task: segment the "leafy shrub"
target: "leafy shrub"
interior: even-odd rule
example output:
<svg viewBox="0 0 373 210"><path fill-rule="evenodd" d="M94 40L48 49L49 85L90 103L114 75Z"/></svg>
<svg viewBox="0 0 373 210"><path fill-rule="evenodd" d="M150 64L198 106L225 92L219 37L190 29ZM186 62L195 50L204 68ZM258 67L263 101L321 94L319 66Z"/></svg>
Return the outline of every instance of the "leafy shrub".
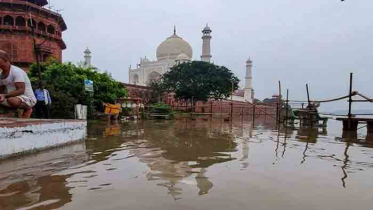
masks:
<svg viewBox="0 0 373 210"><path fill-rule="evenodd" d="M115 103L116 100L127 95L126 89L118 82L114 80L111 76L106 73L100 73L91 68L89 69L82 68L70 63L62 64L56 61L52 61L45 63L41 63L42 79L45 87L50 93L52 101L51 116L55 118L74 118L74 104L81 104L88 105L88 117L92 118L95 112L99 111L103 111L103 103ZM34 90L38 88L38 70L36 65L31 65L29 74ZM94 93L85 92L85 86L84 82L85 78L94 81Z"/></svg>

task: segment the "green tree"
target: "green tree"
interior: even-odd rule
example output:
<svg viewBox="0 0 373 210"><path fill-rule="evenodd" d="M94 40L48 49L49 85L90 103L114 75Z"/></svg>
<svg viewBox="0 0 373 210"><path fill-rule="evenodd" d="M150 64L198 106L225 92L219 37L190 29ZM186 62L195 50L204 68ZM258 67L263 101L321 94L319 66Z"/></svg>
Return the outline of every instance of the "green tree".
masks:
<svg viewBox="0 0 373 210"><path fill-rule="evenodd" d="M88 105L88 117L93 118L92 114L103 109L102 102L111 103L115 103L116 99L126 96L127 92L123 86L106 73L99 73L95 70L82 68L70 63L62 64L56 61L51 61L46 63L41 63L42 77L45 87L45 88L49 90L52 100L51 116L55 118L74 118L74 104L83 104ZM36 65L32 65L29 74L34 89L38 88L38 72ZM94 94L85 91L84 79L92 80L94 83Z"/></svg>
<svg viewBox="0 0 373 210"><path fill-rule="evenodd" d="M149 97L149 104L153 104L160 103L164 97L164 95L166 92L165 87L164 89L163 84L161 80L154 80L150 82L149 86L151 91Z"/></svg>
<svg viewBox="0 0 373 210"><path fill-rule="evenodd" d="M175 66L169 71L162 76L162 85L166 90L175 92L175 96L178 100L195 101L206 101L210 98L220 99L230 97L233 83L233 90L237 90L238 88L239 79L227 68L223 66L218 66L207 62L199 61L193 61L180 64Z"/></svg>

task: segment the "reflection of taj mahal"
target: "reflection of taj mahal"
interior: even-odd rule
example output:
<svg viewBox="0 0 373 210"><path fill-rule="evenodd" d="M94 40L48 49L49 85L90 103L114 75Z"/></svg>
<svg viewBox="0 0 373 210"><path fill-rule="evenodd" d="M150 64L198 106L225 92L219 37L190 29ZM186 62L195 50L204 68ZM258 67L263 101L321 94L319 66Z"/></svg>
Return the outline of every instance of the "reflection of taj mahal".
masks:
<svg viewBox="0 0 373 210"><path fill-rule="evenodd" d="M129 83L134 85L145 86L151 82L149 81L155 80L161 77L161 75L168 71L176 64L191 61L193 57L193 51L191 47L188 42L187 42L177 35L175 28L174 30L174 34L169 37L158 46L156 54L157 58L157 61L152 61L145 57L140 59L140 62L135 69L129 68ZM251 71L252 65L252 61L249 59L246 63L246 68L245 89L241 91L245 94L235 95L234 100L241 101L247 101L252 102L253 91L252 86L252 75ZM208 25L202 30L203 36L202 35L203 42L201 60L206 62L210 62L212 57L211 52L211 48L210 43L212 38L211 33L212 31Z"/></svg>

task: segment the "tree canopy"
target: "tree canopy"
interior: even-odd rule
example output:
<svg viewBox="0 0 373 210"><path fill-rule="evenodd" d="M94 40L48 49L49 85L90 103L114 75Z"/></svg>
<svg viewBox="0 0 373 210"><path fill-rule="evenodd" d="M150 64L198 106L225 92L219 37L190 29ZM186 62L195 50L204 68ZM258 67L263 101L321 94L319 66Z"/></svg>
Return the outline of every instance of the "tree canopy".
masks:
<svg viewBox="0 0 373 210"><path fill-rule="evenodd" d="M115 103L116 99L126 96L127 92L125 88L106 73L100 73L92 69L88 69L82 68L70 63L62 64L55 61L41 64L42 76L45 87L50 93L52 100L51 116L57 118L74 118L74 104L83 104L88 105L89 113L89 117L94 111L101 110L103 102L111 103ZM36 65L32 65L29 74L34 89L38 88L38 72ZM94 83L94 93L93 95L85 91L84 79L92 80Z"/></svg>
<svg viewBox="0 0 373 210"><path fill-rule="evenodd" d="M223 66L218 66L211 63L200 61L193 61L191 62L182 63L171 68L171 70L164 74L162 78L162 85L166 90L175 92L175 97L179 100L183 100L206 101L210 98L220 99L229 97L231 94L233 82L233 89L237 91L238 87L239 79L227 68Z"/></svg>

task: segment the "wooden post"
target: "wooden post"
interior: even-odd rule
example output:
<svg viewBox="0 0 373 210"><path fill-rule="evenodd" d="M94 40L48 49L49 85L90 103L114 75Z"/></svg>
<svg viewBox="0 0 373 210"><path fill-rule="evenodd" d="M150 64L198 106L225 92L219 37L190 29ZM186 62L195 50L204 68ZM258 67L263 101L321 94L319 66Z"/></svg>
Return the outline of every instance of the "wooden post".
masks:
<svg viewBox="0 0 373 210"><path fill-rule="evenodd" d="M348 129L351 129L352 125L352 90L353 86L352 88L353 84L353 73L350 73L350 81L349 96L349 104L348 119Z"/></svg>
<svg viewBox="0 0 373 210"><path fill-rule="evenodd" d="M308 109L310 110L312 109L310 97L309 91L309 87L307 83L306 85L307 95L308 105ZM310 120L311 127L313 127L313 117L311 113L308 113L307 116L308 116L308 120Z"/></svg>
<svg viewBox="0 0 373 210"><path fill-rule="evenodd" d="M281 97L282 99L281 92L282 92L281 89L281 81L279 81L279 93L278 97L277 110L277 120L279 124L281 120L281 118L280 114L281 112Z"/></svg>
<svg viewBox="0 0 373 210"><path fill-rule="evenodd" d="M253 122L255 122L256 110L255 102L253 102Z"/></svg>
<svg viewBox="0 0 373 210"><path fill-rule="evenodd" d="M34 34L36 26L37 25L33 25L36 24L33 20L33 19L30 12L31 33L33 41L33 46L36 63L36 64L38 71L39 87L41 90L42 84L42 75L40 63L40 48L41 46L44 42L38 45L36 44L35 33Z"/></svg>
<svg viewBox="0 0 373 210"><path fill-rule="evenodd" d="M192 105L191 103L192 108L192 112L196 111L193 109L195 109L194 104L194 96L192 96Z"/></svg>
<svg viewBox="0 0 373 210"><path fill-rule="evenodd" d="M287 89L287 93L286 104L286 119L285 117L286 121L285 125L287 125L288 121L288 113L289 109L288 111L289 101L289 89Z"/></svg>
<svg viewBox="0 0 373 210"><path fill-rule="evenodd" d="M220 115L221 113L220 117L222 118L222 117L223 109L222 111L223 107L223 103L220 99Z"/></svg>
<svg viewBox="0 0 373 210"><path fill-rule="evenodd" d="M213 101L211 99L211 117L213 114Z"/></svg>
<svg viewBox="0 0 373 210"><path fill-rule="evenodd" d="M307 96L308 101L308 105L309 109L311 108L310 103L310 97L308 84L306 84Z"/></svg>
<svg viewBox="0 0 373 210"><path fill-rule="evenodd" d="M279 102L277 102L276 109L276 121L279 122Z"/></svg>
<svg viewBox="0 0 373 210"><path fill-rule="evenodd" d="M233 120L233 99L234 89L234 85L233 81L231 81L232 85L231 90L231 120Z"/></svg>

